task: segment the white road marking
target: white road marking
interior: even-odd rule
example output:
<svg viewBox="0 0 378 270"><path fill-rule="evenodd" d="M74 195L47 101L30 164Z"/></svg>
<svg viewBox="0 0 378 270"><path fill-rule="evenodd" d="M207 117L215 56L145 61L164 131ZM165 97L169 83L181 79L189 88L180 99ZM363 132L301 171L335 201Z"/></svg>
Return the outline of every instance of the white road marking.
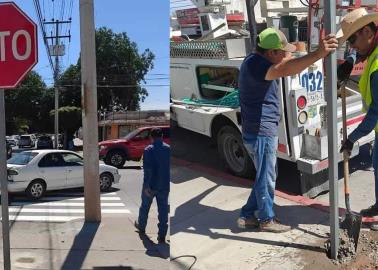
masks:
<svg viewBox="0 0 378 270"><path fill-rule="evenodd" d="M34 203L30 204L30 202L13 202L9 205L12 206L25 206L23 205L32 206L61 206L65 207L76 206L80 206L84 207L84 202L70 202L64 201L66 202L52 202ZM101 203L101 206L125 206L125 204L123 203Z"/></svg>
<svg viewBox="0 0 378 270"><path fill-rule="evenodd" d="M80 213L80 214L84 213L84 209L60 209L62 208L57 209L51 208L47 209L43 208L31 208L13 207L9 207L9 213L53 213L51 214L58 213L68 213L66 214L73 213ZM124 208L126 209L101 209L101 213L130 213L129 209Z"/></svg>

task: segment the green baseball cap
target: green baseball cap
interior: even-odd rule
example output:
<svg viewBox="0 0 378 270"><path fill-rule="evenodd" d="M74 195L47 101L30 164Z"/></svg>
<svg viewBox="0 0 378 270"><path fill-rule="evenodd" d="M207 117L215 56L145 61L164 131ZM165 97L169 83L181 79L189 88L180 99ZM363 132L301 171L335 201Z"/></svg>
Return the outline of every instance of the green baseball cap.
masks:
<svg viewBox="0 0 378 270"><path fill-rule="evenodd" d="M280 49L289 52L295 52L296 50L296 46L292 44L288 43L288 42L284 34L279 30L272 28L268 28L264 30L257 36L259 37L259 41L258 46L264 49Z"/></svg>

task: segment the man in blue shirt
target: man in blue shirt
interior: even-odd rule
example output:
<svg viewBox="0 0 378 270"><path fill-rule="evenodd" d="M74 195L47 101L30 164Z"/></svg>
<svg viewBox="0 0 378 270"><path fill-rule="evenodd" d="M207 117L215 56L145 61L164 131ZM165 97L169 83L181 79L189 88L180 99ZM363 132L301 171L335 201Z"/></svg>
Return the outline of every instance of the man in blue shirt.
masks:
<svg viewBox="0 0 378 270"><path fill-rule="evenodd" d="M278 232L286 232L292 228L282 224L276 219L273 209L274 195L276 176L276 152L278 144L278 128L280 117L280 102L278 92L278 81L281 77L294 75L299 73L337 48L337 41L334 35L328 35L320 44L319 49L300 58L291 58L290 52L294 52L297 47L288 43L283 33L273 28L267 28L258 35L256 52L246 57L241 66L239 77L239 89L242 125L242 132L243 142L252 159L256 169L256 177L252 191L246 203L242 208L237 222L239 227L243 228L250 227L259 227L261 231ZM258 218L254 215L258 211Z"/></svg>
<svg viewBox="0 0 378 270"><path fill-rule="evenodd" d="M169 211L168 200L170 180L170 146L164 143L162 139L163 134L161 128L154 128L150 133L152 144L146 147L144 151L143 160L144 179L141 199L142 197L142 203L140 207L138 221L136 221L134 225L138 229L140 233L144 234L147 223L148 215L154 196L156 199L158 210L158 221L159 219L158 228L158 243L164 243L168 228L168 215Z"/></svg>

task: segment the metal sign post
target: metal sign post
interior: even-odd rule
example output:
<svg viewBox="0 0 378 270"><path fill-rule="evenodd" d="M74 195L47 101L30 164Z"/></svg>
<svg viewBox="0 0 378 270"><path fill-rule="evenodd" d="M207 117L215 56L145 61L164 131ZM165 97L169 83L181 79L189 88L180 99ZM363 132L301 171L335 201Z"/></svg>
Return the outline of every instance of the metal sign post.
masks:
<svg viewBox="0 0 378 270"><path fill-rule="evenodd" d="M339 247L339 223L338 200L338 164L337 133L337 87L336 83L337 79L336 70L336 53L331 53L325 58L326 77L325 86L327 106L327 115L328 119L327 123L328 139L328 149L329 171L330 202L330 218L331 252L331 258L336 259ZM326 34L331 33L336 33L336 0L330 0L328 1L324 1L324 14Z"/></svg>
<svg viewBox="0 0 378 270"><path fill-rule="evenodd" d="M1 193L1 197L2 219L2 229L3 247L4 269L9 270L11 269L10 260L10 248L9 225L8 197L8 191L7 184L8 186L7 171L7 165L6 161L7 159L6 155L7 151L6 149L5 114L4 89L0 89L0 171Z"/></svg>

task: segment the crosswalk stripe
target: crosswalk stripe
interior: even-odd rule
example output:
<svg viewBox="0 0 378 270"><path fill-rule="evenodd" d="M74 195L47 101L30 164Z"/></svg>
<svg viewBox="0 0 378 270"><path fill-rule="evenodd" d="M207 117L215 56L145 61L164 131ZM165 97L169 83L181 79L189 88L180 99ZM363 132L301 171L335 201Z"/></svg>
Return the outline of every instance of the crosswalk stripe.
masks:
<svg viewBox="0 0 378 270"><path fill-rule="evenodd" d="M36 203L30 204L30 202L19 202L15 201L10 204L10 206L22 206L26 205L35 206L62 206L66 207L75 206L83 206L84 208L84 202L74 202L70 201L66 202L50 202ZM107 202L105 203L101 202L101 206L125 206L125 204L123 203L111 203Z"/></svg>
<svg viewBox="0 0 378 270"><path fill-rule="evenodd" d="M10 207L9 209L9 213L53 213L68 213L66 214L75 213L80 213L80 214L84 213L84 209L50 209L40 208L42 209L34 208L28 208ZM106 213L104 214L111 213L129 213L131 212L127 209L101 209L101 213Z"/></svg>
<svg viewBox="0 0 378 270"><path fill-rule="evenodd" d="M9 220L14 221L31 221L50 222L65 222L73 220L80 218L81 217L65 216L20 216L10 215L9 218Z"/></svg>
<svg viewBox="0 0 378 270"><path fill-rule="evenodd" d="M65 197L61 196L63 197L43 197L40 199L38 200L43 201L58 201L62 200L73 201L84 201L84 197L76 198ZM100 197L101 201L118 201L122 199L118 197Z"/></svg>
<svg viewBox="0 0 378 270"><path fill-rule="evenodd" d="M47 195L52 196L61 196L70 197L84 196L84 193L82 192L52 192L47 194ZM108 196L113 196L118 194L115 192L111 192L109 193L100 193L101 197L103 196L107 197Z"/></svg>

